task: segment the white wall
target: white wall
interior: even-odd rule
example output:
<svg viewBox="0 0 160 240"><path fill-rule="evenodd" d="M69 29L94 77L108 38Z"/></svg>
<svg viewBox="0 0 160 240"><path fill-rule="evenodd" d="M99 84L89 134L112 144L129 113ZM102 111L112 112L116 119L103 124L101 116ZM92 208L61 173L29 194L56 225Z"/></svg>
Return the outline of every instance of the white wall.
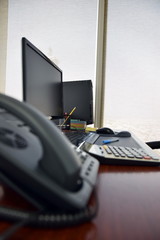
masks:
<svg viewBox="0 0 160 240"><path fill-rule="evenodd" d="M0 0L0 92L3 93L5 92L5 88L6 72L6 62L7 44L7 32L8 14L8 1L6 0Z"/></svg>
<svg viewBox="0 0 160 240"><path fill-rule="evenodd" d="M6 93L20 99L22 98L22 88L21 65L21 38L25 37L30 41L55 62L63 71L64 80L85 79L92 79L94 83L95 65L95 55L96 33L97 4L97 0L28 0L9 0L8 35L7 73L6 86Z"/></svg>
<svg viewBox="0 0 160 240"><path fill-rule="evenodd" d="M160 119L160 0L123 0L119 1L115 0L108 0L108 17L107 50L106 83L105 114L104 125L107 125L108 120L112 119L112 120L125 119L126 123L128 119Z"/></svg>

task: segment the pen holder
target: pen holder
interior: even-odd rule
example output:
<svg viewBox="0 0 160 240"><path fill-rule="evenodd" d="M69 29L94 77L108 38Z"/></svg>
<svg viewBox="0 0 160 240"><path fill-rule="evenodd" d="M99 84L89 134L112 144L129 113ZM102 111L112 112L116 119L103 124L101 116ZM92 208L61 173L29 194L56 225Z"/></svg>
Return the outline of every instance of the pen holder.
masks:
<svg viewBox="0 0 160 240"><path fill-rule="evenodd" d="M65 130L70 130L70 118L68 114L64 114L64 119L63 119L61 128Z"/></svg>

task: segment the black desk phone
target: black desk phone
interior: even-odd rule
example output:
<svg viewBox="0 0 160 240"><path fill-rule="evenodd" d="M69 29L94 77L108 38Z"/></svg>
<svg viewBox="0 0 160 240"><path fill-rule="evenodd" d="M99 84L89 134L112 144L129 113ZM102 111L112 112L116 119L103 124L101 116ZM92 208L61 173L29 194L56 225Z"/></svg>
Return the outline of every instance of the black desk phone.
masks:
<svg viewBox="0 0 160 240"><path fill-rule="evenodd" d="M81 150L72 145L59 129L40 112L28 104L19 101L3 94L0 94L0 108L8 113L18 119L18 121L10 121L0 117L0 178L32 202L41 211L59 212L63 214L63 219L59 218L59 222L62 220L64 224L71 219L76 222L78 215L73 215L79 213L79 217L83 215L82 211L86 212L86 207L94 188L96 182L99 165L98 161L94 158ZM67 219L68 213L74 214ZM88 218L85 212L84 217ZM18 123L19 120L22 124Z"/></svg>

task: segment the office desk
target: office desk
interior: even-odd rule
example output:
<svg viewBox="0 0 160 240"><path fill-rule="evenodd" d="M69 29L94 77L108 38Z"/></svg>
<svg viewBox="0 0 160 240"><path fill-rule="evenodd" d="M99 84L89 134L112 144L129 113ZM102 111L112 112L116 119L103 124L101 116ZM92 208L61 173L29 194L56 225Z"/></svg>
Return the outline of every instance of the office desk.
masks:
<svg viewBox="0 0 160 240"><path fill-rule="evenodd" d="M24 227L17 231L10 239L15 240L23 239L24 240L101 240L160 240L160 167L144 167L110 166L101 166L100 168L97 185L97 192L99 204L98 216L91 222L69 228L59 229L34 229L30 227ZM15 206L21 206L30 209L31 206L17 194L1 183L0 192L0 204L3 204ZM0 222L0 233L10 225L5 222Z"/></svg>

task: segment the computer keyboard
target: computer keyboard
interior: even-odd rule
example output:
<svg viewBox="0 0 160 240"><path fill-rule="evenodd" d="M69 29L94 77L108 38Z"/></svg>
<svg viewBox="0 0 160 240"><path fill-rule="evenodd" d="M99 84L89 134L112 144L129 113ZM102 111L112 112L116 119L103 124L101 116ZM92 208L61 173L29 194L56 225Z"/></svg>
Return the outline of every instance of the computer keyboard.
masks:
<svg viewBox="0 0 160 240"><path fill-rule="evenodd" d="M65 131L64 133L66 137L70 140L71 143L77 146L78 146L79 143L83 141L83 140L87 135L87 133L78 131Z"/></svg>
<svg viewBox="0 0 160 240"><path fill-rule="evenodd" d="M77 146L78 146L84 141L86 141L92 143L92 144L98 139L99 135L95 133L91 132L87 133L83 131L64 131L64 133L68 139L69 139L71 143Z"/></svg>

